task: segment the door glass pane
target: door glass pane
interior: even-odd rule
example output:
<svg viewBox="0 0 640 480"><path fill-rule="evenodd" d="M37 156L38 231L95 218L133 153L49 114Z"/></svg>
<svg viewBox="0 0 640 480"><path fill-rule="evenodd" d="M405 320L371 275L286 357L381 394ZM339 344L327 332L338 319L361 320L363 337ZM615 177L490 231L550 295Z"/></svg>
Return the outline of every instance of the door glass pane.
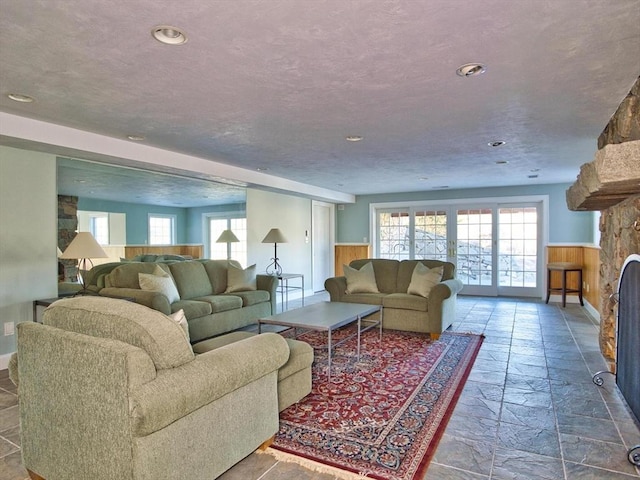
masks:
<svg viewBox="0 0 640 480"><path fill-rule="evenodd" d="M457 244L456 248L457 260L457 277L466 285L492 286L492 280L492 209L470 209L468 210L457 210Z"/></svg>
<svg viewBox="0 0 640 480"><path fill-rule="evenodd" d="M378 218L379 232L379 250L381 258L402 260L410 258L410 245L409 228L410 218L408 212L387 212L381 211Z"/></svg>
<svg viewBox="0 0 640 480"><path fill-rule="evenodd" d="M537 209L534 205L530 207L499 208L499 265L498 270L499 286L512 287L536 287L537 281L537 244L538 220Z"/></svg>
<svg viewBox="0 0 640 480"><path fill-rule="evenodd" d="M447 243L447 215L445 211L419 211L415 213L415 231L414 235L415 247L414 259L432 259L444 261L448 260Z"/></svg>

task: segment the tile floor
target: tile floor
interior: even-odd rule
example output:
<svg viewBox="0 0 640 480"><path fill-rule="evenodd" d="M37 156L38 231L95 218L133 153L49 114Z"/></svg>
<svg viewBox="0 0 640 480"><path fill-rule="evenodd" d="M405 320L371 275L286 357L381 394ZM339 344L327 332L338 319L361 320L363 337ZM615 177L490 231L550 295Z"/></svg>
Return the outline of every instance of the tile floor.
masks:
<svg viewBox="0 0 640 480"><path fill-rule="evenodd" d="M640 473L626 459L627 448L640 443L640 427L634 420L617 390L612 375L604 375L605 384L601 389L591 382L592 374L606 367L598 348L596 322L578 305L570 304L564 309L558 305L523 299L468 297L459 297L457 320L451 329L462 332L484 333L486 338L458 404L427 472L425 480L483 479L524 480L596 480L627 480L640 478ZM23 480L27 474L21 466L18 412L16 390L5 371L0 371L0 480ZM313 472L291 463L277 462L268 455L252 454L223 475L220 480L332 480L332 476ZM307 298L306 303L328 299L326 293ZM300 302L291 301L290 309Z"/></svg>

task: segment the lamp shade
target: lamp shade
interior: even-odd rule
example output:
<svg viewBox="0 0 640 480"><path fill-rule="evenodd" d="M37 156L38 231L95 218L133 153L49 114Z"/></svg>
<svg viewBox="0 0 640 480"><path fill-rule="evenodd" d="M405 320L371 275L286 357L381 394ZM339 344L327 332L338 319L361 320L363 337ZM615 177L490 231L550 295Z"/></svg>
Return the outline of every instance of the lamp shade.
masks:
<svg viewBox="0 0 640 480"><path fill-rule="evenodd" d="M62 255L62 252L58 246L57 248L57 256L59 259Z"/></svg>
<svg viewBox="0 0 640 480"><path fill-rule="evenodd" d="M216 243L224 243L239 242L239 240L231 230L227 229L226 228L221 234L216 241Z"/></svg>
<svg viewBox="0 0 640 480"><path fill-rule="evenodd" d="M76 236L59 258L68 259L102 258L109 257L95 239L90 232L78 232Z"/></svg>
<svg viewBox="0 0 640 480"><path fill-rule="evenodd" d="M276 228L272 228L264 238L261 243L287 243L286 239L280 230Z"/></svg>

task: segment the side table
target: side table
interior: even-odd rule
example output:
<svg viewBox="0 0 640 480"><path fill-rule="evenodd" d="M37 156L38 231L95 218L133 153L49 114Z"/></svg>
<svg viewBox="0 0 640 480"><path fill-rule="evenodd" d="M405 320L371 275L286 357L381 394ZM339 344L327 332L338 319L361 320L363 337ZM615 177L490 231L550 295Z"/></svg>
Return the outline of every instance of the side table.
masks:
<svg viewBox="0 0 640 480"><path fill-rule="evenodd" d="M301 290L302 296L302 306L304 306L304 275L296 273L283 273L277 276L280 281L279 290L281 294L281 311L283 312L288 309L288 296L289 290ZM290 286L288 281L292 279L300 279L301 283L301 286Z"/></svg>

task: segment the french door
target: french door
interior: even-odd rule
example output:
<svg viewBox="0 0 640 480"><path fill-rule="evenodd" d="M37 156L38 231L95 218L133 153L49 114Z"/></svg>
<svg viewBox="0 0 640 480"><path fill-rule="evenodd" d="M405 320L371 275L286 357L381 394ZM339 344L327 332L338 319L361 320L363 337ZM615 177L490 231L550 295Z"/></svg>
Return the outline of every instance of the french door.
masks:
<svg viewBox="0 0 640 480"><path fill-rule="evenodd" d="M457 277L465 284L462 294L494 296L541 296L542 280L540 273L542 269L541 247L542 243L542 202L489 203L482 205L474 202L474 206L466 205L414 206L402 208L376 208L375 246L378 257L397 259L434 259L453 262L456 266Z"/></svg>

